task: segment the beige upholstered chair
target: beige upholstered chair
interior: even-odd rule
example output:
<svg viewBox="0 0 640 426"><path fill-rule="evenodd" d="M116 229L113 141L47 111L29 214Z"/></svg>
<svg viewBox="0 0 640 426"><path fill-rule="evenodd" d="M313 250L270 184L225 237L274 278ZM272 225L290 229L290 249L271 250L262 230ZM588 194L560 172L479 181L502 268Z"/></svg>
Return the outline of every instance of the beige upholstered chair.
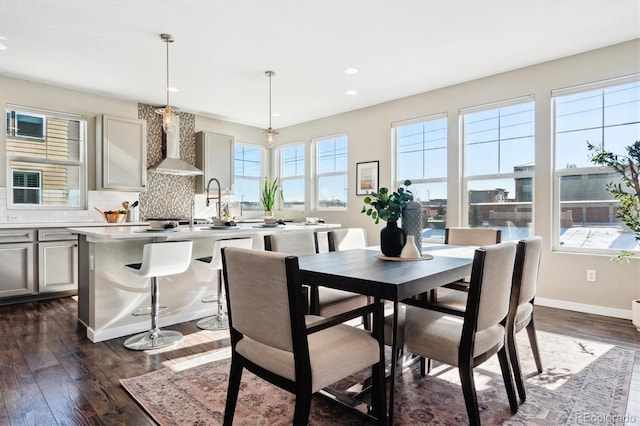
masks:
<svg viewBox="0 0 640 426"><path fill-rule="evenodd" d="M328 235L329 251L340 251L359 248L367 248L367 240L365 228L343 228L345 229L340 229L329 231Z"/></svg>
<svg viewBox="0 0 640 426"><path fill-rule="evenodd" d="M372 367L372 393L373 409L381 425L386 423L386 401L384 377L384 346L382 340L382 303L366 306L349 315L326 319L315 316L305 316L302 285L298 280L298 258L287 254L230 247L223 249L223 264L230 328L232 355L224 420L225 425L232 425L242 374L244 368L275 385L295 394L296 398L293 425L307 425L312 394L356 372ZM343 324L345 320L373 312L374 318L374 333Z"/></svg>
<svg viewBox="0 0 640 426"><path fill-rule="evenodd" d="M534 320L533 316L538 274L542 248L542 238L537 236L520 241L524 246L524 256L520 286L514 286L511 302L511 310L516 312L507 323L507 344L515 380L519 395L522 401L526 400L526 396L515 337L516 333L526 328L538 373L542 373L542 364L539 352Z"/></svg>
<svg viewBox="0 0 640 426"><path fill-rule="evenodd" d="M364 306L368 303L367 297L363 295L335 289L319 286L314 286L311 290L310 313L325 317L329 317ZM264 236L265 246L266 250L286 253L297 256L312 254L317 253L317 239L316 234L312 231L297 231L293 232L281 232ZM362 320L367 323L366 317Z"/></svg>
<svg viewBox="0 0 640 426"><path fill-rule="evenodd" d="M427 309L423 306L407 306L404 331L404 349L419 356L440 361L458 368L470 423L475 425L480 423L473 373L473 369L497 353L499 360L511 410L515 413L518 408L505 342L507 320L509 309L512 281L519 278L521 271L514 273L516 254L516 243L506 242L477 249L474 256L466 309L465 313L458 313L452 310L442 309L437 305ZM422 305L421 301L408 300L413 305ZM424 362L421 362L421 373L425 375Z"/></svg>
<svg viewBox="0 0 640 426"><path fill-rule="evenodd" d="M175 344L182 338L182 334L177 331L160 329L158 320L160 308L159 299L159 277L172 275L181 273L187 270L191 262L192 248L192 241L168 241L164 242L146 244L143 249L142 262L126 265L128 270L140 276L150 278L151 304L150 308L151 326L149 331L132 336L125 340L124 346L132 350L142 350L162 348Z"/></svg>
<svg viewBox="0 0 640 426"><path fill-rule="evenodd" d="M501 230L490 228L477 228L451 227L445 229L445 244L464 246L474 246L478 247L492 245L501 242ZM463 291L468 291L469 280L467 278L442 286L448 289ZM430 292L430 298L432 302L439 302L442 294L447 292L447 290L441 289L437 289Z"/></svg>
<svg viewBox="0 0 640 426"><path fill-rule="evenodd" d="M210 269L217 272L216 276L217 284L217 291L215 297L206 297L201 300L204 303L208 303L217 302L217 315L204 318L197 322L196 326L202 329L209 330L219 330L228 329L228 321L227 316L224 312L224 307L222 294L222 269L221 248L231 246L235 247L252 248L252 238L248 237L241 238L237 238L219 239L214 242L212 256L196 259L199 261L208 264Z"/></svg>

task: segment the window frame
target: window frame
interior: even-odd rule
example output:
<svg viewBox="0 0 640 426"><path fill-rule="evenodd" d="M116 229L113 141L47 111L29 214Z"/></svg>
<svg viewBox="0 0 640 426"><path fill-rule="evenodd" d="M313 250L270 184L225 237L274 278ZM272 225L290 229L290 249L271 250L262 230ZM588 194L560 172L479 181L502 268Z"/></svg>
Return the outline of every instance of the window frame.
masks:
<svg viewBox="0 0 640 426"><path fill-rule="evenodd" d="M594 176L611 173L617 177L617 172L610 168L594 165L586 167L565 168L559 169L556 164L558 143L557 139L556 100L563 96L610 88L636 82L640 84L640 73L558 89L551 91L551 134L552 176L553 182L551 230L552 244L552 250L556 252L588 254L602 254L611 255L617 253L621 249L609 248L595 248L567 247L560 244L562 219L561 192L561 181L563 177L578 175L583 177ZM612 198L608 200L591 200L598 201L603 205L608 204L613 205L614 215L619 201ZM602 125L597 127L601 133L608 127L603 121ZM575 200L575 205L581 202ZM620 224L620 229L625 225ZM629 140L629 144L634 142ZM610 210L612 206L608 206Z"/></svg>
<svg viewBox="0 0 640 426"><path fill-rule="evenodd" d="M515 180L521 178L530 179L532 187L532 197L531 201L519 201L509 202L517 209L518 206L526 206L530 208L530 236L535 234L534 227L535 201L535 145L537 141L535 132L536 128L536 109L535 96L532 94L471 107L461 108L459 112L461 166L460 171L461 179L460 214L461 226L469 226L469 212L470 208L469 201L469 186L470 182L499 180ZM533 150L533 170L514 172L502 172L471 175L467 175L467 167L468 155L467 151L465 117L468 114L484 111L488 111L512 106L528 104L530 103L533 107L533 134L532 136L534 145ZM502 137L497 141L503 141ZM503 232L503 241L505 236Z"/></svg>
<svg viewBox="0 0 640 426"><path fill-rule="evenodd" d="M292 181L301 179L303 184L303 204L299 207L286 207L286 193L283 192L284 201L282 201L278 198L277 203L281 210L301 211L305 211L308 204L306 195L308 182L307 173L308 155L306 142L302 141L303 142L296 142L278 145L276 149L276 162L279 173L277 175L279 179L281 188L283 188L286 181L290 180ZM283 174L284 159L282 151L288 148L297 147L302 146L304 154L303 163L303 175L288 176L286 178Z"/></svg>
<svg viewBox="0 0 640 426"><path fill-rule="evenodd" d="M83 115L43 109L7 103L5 107L5 112L39 117L43 117L43 138L24 136L15 136L15 129L7 128L4 133L6 138L5 155L7 191L7 209L30 210L34 209L57 210L87 210L87 194L88 190L87 173L88 166L87 162L88 124L87 116ZM58 204L54 205L43 204L45 186L44 177L38 166L46 167L48 166L77 167L79 204L71 206ZM76 160L49 158L48 153L49 146L47 130L49 119L54 119L78 122L78 156ZM13 171L31 170L40 173L40 191L38 204L31 204L15 203L13 195L14 189ZM43 156L15 155L10 154L9 140L36 142L42 142L47 153ZM23 163L18 167L12 167L12 162ZM70 192L70 187L66 186L66 191Z"/></svg>
<svg viewBox="0 0 640 426"><path fill-rule="evenodd" d="M241 206L241 211L254 212L262 212L263 210L260 198L262 188L262 184L265 177L265 156L266 150L264 146L254 143L235 140L233 150L234 148L233 182L234 180L234 193L230 200L239 202ZM239 159L235 154L236 146L241 146L259 150L260 156L260 168L259 177L240 175L236 174L235 162ZM242 199L240 195L237 194L237 187L238 177L242 180L256 180L258 191L258 207L256 208L249 206L243 205L246 201ZM274 207L274 211L278 206L278 199Z"/></svg>
<svg viewBox="0 0 640 426"><path fill-rule="evenodd" d="M347 132L314 138L312 139L311 143L313 154L312 162L313 166L313 175L314 179L313 192L313 208L317 211L348 211L349 203L349 140ZM340 138L345 138L347 146L346 149L346 168L344 171L324 173L318 173L319 167L319 155L318 151L321 143L331 140L339 139ZM321 177L338 176L342 176L345 176L345 207L320 207L320 201L318 198L320 191L319 185Z"/></svg>

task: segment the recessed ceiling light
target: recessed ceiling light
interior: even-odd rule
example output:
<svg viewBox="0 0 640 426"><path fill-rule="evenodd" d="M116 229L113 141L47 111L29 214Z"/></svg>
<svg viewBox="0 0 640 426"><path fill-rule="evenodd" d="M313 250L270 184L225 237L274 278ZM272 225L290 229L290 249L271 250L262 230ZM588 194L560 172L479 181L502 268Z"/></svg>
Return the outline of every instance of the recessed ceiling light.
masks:
<svg viewBox="0 0 640 426"><path fill-rule="evenodd" d="M0 43L0 50L6 50L9 48L5 45Z"/></svg>
<svg viewBox="0 0 640 426"><path fill-rule="evenodd" d="M272 112L272 117L280 117L280 113L274 112L273 114Z"/></svg>
<svg viewBox="0 0 640 426"><path fill-rule="evenodd" d="M344 69L344 73L348 75L351 75L356 74L360 71L356 68L352 67L347 67L349 68Z"/></svg>
<svg viewBox="0 0 640 426"><path fill-rule="evenodd" d="M357 91L352 89L353 90L349 90L345 92L346 95L353 96L358 94L358 92Z"/></svg>
<svg viewBox="0 0 640 426"><path fill-rule="evenodd" d="M168 87L167 90L168 92L172 92L174 93L179 91L180 90L174 87Z"/></svg>

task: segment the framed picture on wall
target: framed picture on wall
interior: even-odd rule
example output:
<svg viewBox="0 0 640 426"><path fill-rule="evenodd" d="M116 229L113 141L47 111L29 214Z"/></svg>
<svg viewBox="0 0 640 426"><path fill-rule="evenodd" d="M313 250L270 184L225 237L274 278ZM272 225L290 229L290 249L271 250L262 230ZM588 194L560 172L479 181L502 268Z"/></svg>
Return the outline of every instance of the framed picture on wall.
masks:
<svg viewBox="0 0 640 426"><path fill-rule="evenodd" d="M366 195L378 191L379 171L379 161L371 161L367 162L360 162L356 164L356 195Z"/></svg>

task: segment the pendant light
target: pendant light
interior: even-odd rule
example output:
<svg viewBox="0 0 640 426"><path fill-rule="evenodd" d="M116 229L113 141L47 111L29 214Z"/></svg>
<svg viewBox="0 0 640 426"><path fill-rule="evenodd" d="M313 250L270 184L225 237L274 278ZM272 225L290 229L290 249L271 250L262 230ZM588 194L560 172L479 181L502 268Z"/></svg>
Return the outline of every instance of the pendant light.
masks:
<svg viewBox="0 0 640 426"><path fill-rule="evenodd" d="M278 132L272 129L271 122L272 115L271 104L271 78L275 75L275 71L265 71L265 75L268 77L269 81L269 126L267 130L263 131L266 135L266 148L273 148L275 143L274 139Z"/></svg>
<svg viewBox="0 0 640 426"><path fill-rule="evenodd" d="M160 34L161 40L166 43L166 104L164 108L159 108L154 111L162 116L162 126L166 134L175 126L175 117L180 114L179 109L170 105L169 98L169 94L171 87L169 84L169 44L174 42L173 36L169 34Z"/></svg>

